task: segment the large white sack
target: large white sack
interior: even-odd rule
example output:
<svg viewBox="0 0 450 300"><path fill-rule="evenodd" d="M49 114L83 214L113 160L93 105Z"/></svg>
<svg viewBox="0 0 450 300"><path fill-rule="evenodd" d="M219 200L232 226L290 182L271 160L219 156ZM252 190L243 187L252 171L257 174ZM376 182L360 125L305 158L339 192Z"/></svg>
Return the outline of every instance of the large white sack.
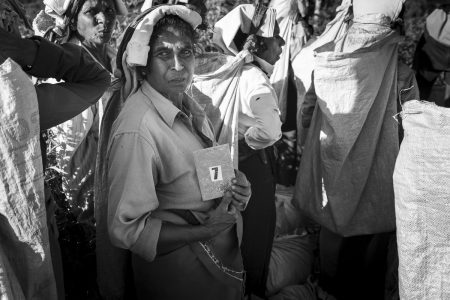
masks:
<svg viewBox="0 0 450 300"><path fill-rule="evenodd" d="M311 275L314 259L313 252L313 246L314 248L312 237L308 235L289 235L286 236L275 238L273 243L266 286L267 290L266 295L272 295L277 293L283 288L288 286L306 283L308 276Z"/></svg>
<svg viewBox="0 0 450 300"><path fill-rule="evenodd" d="M392 178L395 160L398 152L398 127L393 117L397 112L397 103L398 43L401 38L396 32L374 20L373 24L354 23L345 38L330 43L316 49L314 76L314 82L317 101L305 145L297 180L295 197L301 210L318 223L332 231L343 236L349 236L387 232L395 229L394 201Z"/></svg>
<svg viewBox="0 0 450 300"><path fill-rule="evenodd" d="M302 135L305 130L301 125L301 118L300 109L304 101L305 94L311 86L311 76L314 69L314 50L328 43L341 38L347 33L350 24L349 21L351 18L351 0L343 0L343 2L336 10L336 16L332 21L328 23L324 32L317 38L314 37L309 40L300 52L292 61L292 67L295 77L297 92L297 111L298 136L297 141L303 141Z"/></svg>
<svg viewBox="0 0 450 300"><path fill-rule="evenodd" d="M44 183L42 162L39 137L40 132L38 103L35 89L30 79L14 61L7 59L0 67L0 207L0 239L1 243L0 260L0 299L7 299L56 299L56 289L49 246L44 195ZM17 292L17 286L21 286L21 292Z"/></svg>
<svg viewBox="0 0 450 300"><path fill-rule="evenodd" d="M191 87L190 94L204 109L213 126L216 137L216 141L220 144L224 144L228 143L231 147L231 154L234 166L237 170L238 166L238 117L241 100L239 96L239 85L242 72L246 63L250 63L254 58L247 50L243 50L235 56L231 56L218 53L206 53L197 59L195 73Z"/></svg>
<svg viewBox="0 0 450 300"><path fill-rule="evenodd" d="M281 185L277 184L275 198L276 216L275 237L284 235L293 234L298 230L302 223L301 215L297 208L292 203L293 199L294 187L288 187Z"/></svg>
<svg viewBox="0 0 450 300"><path fill-rule="evenodd" d="M402 121L405 133L395 167L394 178L395 204L399 261L399 286L401 299L416 300L429 300L450 299L450 109L437 106L433 103L413 100L408 102L403 106Z"/></svg>

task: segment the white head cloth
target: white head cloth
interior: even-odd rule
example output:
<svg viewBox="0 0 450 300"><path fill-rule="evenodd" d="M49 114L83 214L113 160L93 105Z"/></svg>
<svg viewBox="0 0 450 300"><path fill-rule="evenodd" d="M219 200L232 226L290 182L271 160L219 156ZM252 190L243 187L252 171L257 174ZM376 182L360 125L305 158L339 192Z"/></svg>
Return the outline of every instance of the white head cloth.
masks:
<svg viewBox="0 0 450 300"><path fill-rule="evenodd" d="M172 5L170 6L161 6L156 8L147 14L137 25L131 39L130 40L127 45L126 55L127 57L126 62L131 66L146 66L150 48L149 43L155 24L166 15L175 15L179 17L190 24L195 29L203 21L198 13L181 5Z"/></svg>
<svg viewBox="0 0 450 300"><path fill-rule="evenodd" d="M443 9L436 9L426 18L426 28L430 36L435 40L450 47L450 13L446 13Z"/></svg>
<svg viewBox="0 0 450 300"><path fill-rule="evenodd" d="M381 15L387 18L391 21L395 21L398 17L402 9L403 5L406 0L353 0L353 11L355 19L364 19L364 16L371 15Z"/></svg>
<svg viewBox="0 0 450 300"><path fill-rule="evenodd" d="M233 41L239 29L244 33L249 33L252 25L252 20L255 10L255 6L251 4L244 4L236 7L227 14L215 24L213 38L213 43L217 44L223 50L227 53L230 52L235 55L239 52L236 47ZM255 34L262 37L273 37L276 23L276 10L269 7L267 10L259 30Z"/></svg>

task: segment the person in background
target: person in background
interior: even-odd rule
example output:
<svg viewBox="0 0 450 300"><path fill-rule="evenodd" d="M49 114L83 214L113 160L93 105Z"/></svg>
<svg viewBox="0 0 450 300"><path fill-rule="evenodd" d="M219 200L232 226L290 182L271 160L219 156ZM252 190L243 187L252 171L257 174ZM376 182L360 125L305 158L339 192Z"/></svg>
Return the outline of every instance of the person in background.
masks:
<svg viewBox="0 0 450 300"><path fill-rule="evenodd" d="M62 171L62 187L72 212L79 222L83 222L93 225L95 222L93 216L93 195L96 157L101 118L107 100L110 94L109 89L97 103L73 118L52 128L56 145L57 160L58 166ZM112 48L109 44L116 22L116 15L127 15L127 9L121 0L45 0L45 12L53 18L55 25L45 31L44 37L59 44L70 43L80 46L102 67L110 73L112 79L114 79L116 49Z"/></svg>
<svg viewBox="0 0 450 300"><path fill-rule="evenodd" d="M163 5L145 11L126 29L117 57L123 77L121 94L124 99L124 104L111 129L106 160L107 164L108 198L106 207L108 232L112 243L118 247L130 250L134 284L138 299L242 299L244 275L239 247L239 235L240 211L244 209L250 197L251 191L246 177L238 171L232 185L232 191L213 201L202 201L194 162L193 151L213 146L214 135L210 123L200 106L185 93L192 80L195 61L194 55L195 29L202 21L199 14L183 6L177 5Z"/></svg>
<svg viewBox="0 0 450 300"><path fill-rule="evenodd" d="M247 273L246 288L246 293L252 293L261 297L265 296L266 283L276 221L275 202L275 160L273 144L281 138L281 123L278 106L277 96L269 80L274 65L280 57L284 41L279 35L279 27L276 21L276 11L271 8L261 10L250 4L245 4L236 7L216 23L214 28L213 41L225 54L235 55L245 48L252 51L254 59L252 64L245 65L240 79L238 95L240 102L240 109L238 117L239 159L239 168L248 178L252 186L253 193L248 207L243 213L243 241L241 247L243 257L244 267ZM250 34L251 28L257 30L254 34ZM253 46L247 47L250 42Z"/></svg>
<svg viewBox="0 0 450 300"><path fill-rule="evenodd" d="M421 99L427 100L435 103L440 106L450 107L450 5L448 4L441 8L437 8L427 17L426 22L425 30L417 46L413 63L413 67L415 71Z"/></svg>
<svg viewBox="0 0 450 300"><path fill-rule="evenodd" d="M40 78L55 78L66 82L62 84L42 84L35 86L35 90L39 108L40 129L44 130L68 120L95 103L111 82L109 75L79 47L71 44L59 46L51 43L39 37L21 38L19 34L19 23L22 19L25 24L29 24L27 20L23 20L25 15L19 4L13 0L7 0L0 3L0 14L2 18L0 22L0 62L4 63L8 58L14 60L27 74ZM1 246L7 257L1 257L1 261L20 262L12 265L13 276L0 279L8 281L16 278L25 298L37 297L41 299L63 299L65 295L62 281L62 268L57 262L60 255L57 240L57 231L51 209L53 205L51 197L44 196L44 199L36 199L38 205L30 209L46 208L47 221L43 230L48 230L49 240L50 245L41 245L45 249L50 248L53 270L36 269L30 278L24 270L26 266L34 266L35 262L28 261L31 256L22 257L21 253L38 253L38 248L28 249L26 244L17 243L17 232L11 235L14 224L9 224L7 220L25 217L2 215L2 220L6 220L0 227L2 238ZM47 233L31 232L21 232L21 234L40 234L47 235ZM45 168L45 148L42 148L42 155ZM40 259L50 260L48 253ZM5 201L2 196L0 201ZM22 248L27 248L26 252Z"/></svg>

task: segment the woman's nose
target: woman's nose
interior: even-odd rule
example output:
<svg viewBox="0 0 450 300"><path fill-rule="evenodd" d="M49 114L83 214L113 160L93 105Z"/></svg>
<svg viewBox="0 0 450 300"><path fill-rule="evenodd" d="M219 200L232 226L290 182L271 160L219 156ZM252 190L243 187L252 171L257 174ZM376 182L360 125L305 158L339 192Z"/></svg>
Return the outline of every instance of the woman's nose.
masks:
<svg viewBox="0 0 450 300"><path fill-rule="evenodd" d="M176 71L180 71L184 69L184 65L182 60L178 55L174 55L174 63L173 67Z"/></svg>
<svg viewBox="0 0 450 300"><path fill-rule="evenodd" d="M100 12L96 14L96 23L99 24L105 24L105 19L106 21L105 14L102 12Z"/></svg>

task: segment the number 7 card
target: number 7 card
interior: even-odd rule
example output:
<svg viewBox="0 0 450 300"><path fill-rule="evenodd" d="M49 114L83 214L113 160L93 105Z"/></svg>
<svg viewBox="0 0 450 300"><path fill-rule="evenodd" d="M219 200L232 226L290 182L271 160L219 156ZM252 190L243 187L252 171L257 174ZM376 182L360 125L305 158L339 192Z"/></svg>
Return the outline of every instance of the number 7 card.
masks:
<svg viewBox="0 0 450 300"><path fill-rule="evenodd" d="M235 176L229 145L227 144L194 151L194 160L203 201L211 200L222 196L231 186L231 181Z"/></svg>

